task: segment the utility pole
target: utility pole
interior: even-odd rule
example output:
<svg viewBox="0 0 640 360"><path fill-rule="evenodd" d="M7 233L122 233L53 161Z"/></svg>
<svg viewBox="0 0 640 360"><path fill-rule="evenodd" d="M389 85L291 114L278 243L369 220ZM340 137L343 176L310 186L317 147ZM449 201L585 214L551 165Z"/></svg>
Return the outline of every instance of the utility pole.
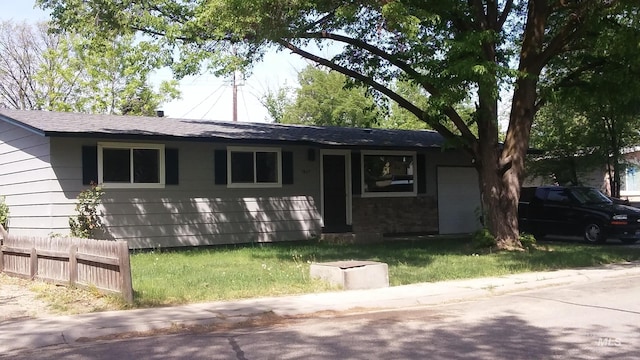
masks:
<svg viewBox="0 0 640 360"><path fill-rule="evenodd" d="M242 81L244 80L244 76L243 76L242 72L238 71L239 70L234 70L231 77L232 95L232 121L236 122L238 115L238 87L243 85Z"/></svg>
<svg viewBox="0 0 640 360"><path fill-rule="evenodd" d="M232 77L232 88L233 100L232 104L233 108L232 117L233 122L237 122L237 87L236 72L234 69Z"/></svg>
<svg viewBox="0 0 640 360"><path fill-rule="evenodd" d="M232 75L232 108L233 106L232 113L232 120L233 122L237 122L237 117L238 107L237 100L238 78L238 72L237 68L235 68ZM237 50L234 44L232 47L232 53L234 57L237 57Z"/></svg>

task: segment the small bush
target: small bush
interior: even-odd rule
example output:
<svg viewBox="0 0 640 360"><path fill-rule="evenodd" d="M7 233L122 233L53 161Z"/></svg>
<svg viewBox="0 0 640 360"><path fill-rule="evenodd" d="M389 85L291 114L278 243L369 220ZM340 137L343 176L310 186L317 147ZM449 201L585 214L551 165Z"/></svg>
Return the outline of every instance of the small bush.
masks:
<svg viewBox="0 0 640 360"><path fill-rule="evenodd" d="M525 249L530 250L534 249L536 245L536 240L534 235L526 233L521 233L519 239L520 242Z"/></svg>
<svg viewBox="0 0 640 360"><path fill-rule="evenodd" d="M92 184L90 189L85 190L80 193L77 198L78 201L75 208L77 215L69 218L69 223L72 237L89 238L93 236L95 230L101 228L102 224L98 212L98 207L105 192L99 186Z"/></svg>
<svg viewBox="0 0 640 360"><path fill-rule="evenodd" d="M8 225L9 209L7 204L6 204L4 196L0 196L0 224L5 228L3 229L8 230Z"/></svg>
<svg viewBox="0 0 640 360"><path fill-rule="evenodd" d="M490 233L488 229L483 228L473 233L472 238L472 244L477 248L490 248L496 246L496 240L494 236Z"/></svg>

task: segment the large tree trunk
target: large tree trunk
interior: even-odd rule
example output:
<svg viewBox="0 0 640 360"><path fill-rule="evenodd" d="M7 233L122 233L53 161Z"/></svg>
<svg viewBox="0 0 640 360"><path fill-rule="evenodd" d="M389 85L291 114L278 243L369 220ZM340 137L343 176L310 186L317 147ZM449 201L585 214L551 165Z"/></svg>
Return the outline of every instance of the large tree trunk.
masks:
<svg viewBox="0 0 640 360"><path fill-rule="evenodd" d="M511 112L510 120L504 145L500 147L497 141L482 141L477 144L476 153L476 164L480 177L485 225L496 238L498 248L507 250L518 249L522 247L519 240L518 213L518 206L521 186L524 175L524 165L529 143L529 136L535 112L536 86L536 80L526 77L517 81ZM490 137L493 131L492 126L485 125L490 122L480 121L479 126L479 135L486 139ZM489 116L494 105L488 101L483 104L482 100L479 107L485 110L485 115Z"/></svg>
<svg viewBox="0 0 640 360"><path fill-rule="evenodd" d="M513 176L497 176L497 172L495 168L485 167L481 172L481 184L483 192L483 204L485 212L486 225L490 231L496 238L498 248L508 250L516 249L521 247L519 240L517 208L519 186L508 186L513 180Z"/></svg>
<svg viewBox="0 0 640 360"><path fill-rule="evenodd" d="M512 147L504 150L488 148L481 150L478 169L481 185L485 225L496 239L498 249L510 250L520 248L518 224L518 206L520 186L522 175L522 166L506 165L499 165L504 156L499 154L508 152L517 156L519 151Z"/></svg>
<svg viewBox="0 0 640 360"><path fill-rule="evenodd" d="M517 208L521 175L522 171L516 172L508 158L505 163L505 154L520 151L513 147L501 149L498 142L498 125L497 121L498 109L497 99L493 95L494 90L491 86L485 87L480 86L479 91L478 120L478 127L479 137L484 141L478 141L475 153L476 167L478 171L481 185L484 224L497 240L497 248L508 250L521 248L519 241Z"/></svg>
<svg viewBox="0 0 640 360"><path fill-rule="evenodd" d="M478 84L478 105L477 109L478 131L478 140L472 150L481 185L484 224L496 239L498 249L522 249L519 239L518 214L519 193L524 172L524 162L528 147L530 130L535 112L536 90L536 79L540 69L539 63L535 61L539 53L539 48L542 40L543 20L546 8L545 0L538 0L530 4L528 20L519 67L521 74L527 74L516 81L507 136L503 146L498 145L498 103L496 95L499 91L496 73ZM483 47L485 60L496 62L495 42L486 42Z"/></svg>
<svg viewBox="0 0 640 360"><path fill-rule="evenodd" d="M483 203L487 227L495 237L498 249L522 249L519 239L518 208L521 184L523 179L525 159L528 150L530 130L536 112L537 80L544 62L541 49L544 41L544 29L549 5L546 0L533 0L528 3L528 14L518 70L521 75L515 83L508 129L502 150L498 146L498 140L490 135L490 129L484 129L479 125L479 138L483 140L478 143L478 147L475 151L477 166L480 176ZM483 95L480 88L479 96L482 100ZM497 120L497 110L495 114Z"/></svg>

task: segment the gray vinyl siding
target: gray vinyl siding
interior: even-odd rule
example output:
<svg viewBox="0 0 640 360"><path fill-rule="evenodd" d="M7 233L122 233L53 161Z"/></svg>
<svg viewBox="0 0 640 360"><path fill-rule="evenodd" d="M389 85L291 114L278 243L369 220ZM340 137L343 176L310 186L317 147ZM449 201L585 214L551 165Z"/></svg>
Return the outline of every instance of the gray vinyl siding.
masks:
<svg viewBox="0 0 640 360"><path fill-rule="evenodd" d="M62 230L67 233L68 222L67 218L62 224L58 223L53 214L60 210L59 204L62 204L64 213L69 203L62 195L60 199L61 188L57 180L57 175L51 166L50 139L21 128L2 122L0 126L0 195L4 196L10 212L9 223L9 230L11 234L20 235L45 235Z"/></svg>
<svg viewBox="0 0 640 360"><path fill-rule="evenodd" d="M277 188L229 188L225 185L214 185L214 152L218 149L226 149L226 144L199 142L163 142L167 148L178 148L179 164L179 185L167 185L161 189L120 189L106 188L102 206L104 231L99 237L129 241L130 248L146 248L301 240L309 239L320 234L319 195L319 165L317 160L311 162L307 158L307 147L282 147L282 151L292 151L294 155L294 183ZM64 194L70 199L75 199L78 193L87 186L82 184L81 149L83 145L96 145L99 140L73 139L53 139L56 172L60 179ZM70 214L60 212L60 216L67 219Z"/></svg>
<svg viewBox="0 0 640 360"><path fill-rule="evenodd" d="M223 197L198 198L194 196L189 199L185 198L176 200L165 198L154 200L139 197L119 200L111 199L104 204L106 229L110 236L129 241L131 247L153 247L179 246L302 240L319 234L319 229L316 225L319 221L314 202L307 196L290 196L257 198Z"/></svg>

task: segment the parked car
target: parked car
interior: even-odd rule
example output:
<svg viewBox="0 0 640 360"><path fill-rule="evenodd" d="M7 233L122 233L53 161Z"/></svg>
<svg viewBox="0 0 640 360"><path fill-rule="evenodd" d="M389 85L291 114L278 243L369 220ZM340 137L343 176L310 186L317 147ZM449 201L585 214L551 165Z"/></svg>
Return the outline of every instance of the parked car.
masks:
<svg viewBox="0 0 640 360"><path fill-rule="evenodd" d="M520 230L533 234L537 239L549 234L560 235L574 235L583 236L586 241L593 243L603 242L608 238L618 238L624 243L631 244L640 239L640 209L623 204L608 197L598 190L590 187L575 187L544 186L540 187L528 187L522 188L519 206L519 218Z"/></svg>

